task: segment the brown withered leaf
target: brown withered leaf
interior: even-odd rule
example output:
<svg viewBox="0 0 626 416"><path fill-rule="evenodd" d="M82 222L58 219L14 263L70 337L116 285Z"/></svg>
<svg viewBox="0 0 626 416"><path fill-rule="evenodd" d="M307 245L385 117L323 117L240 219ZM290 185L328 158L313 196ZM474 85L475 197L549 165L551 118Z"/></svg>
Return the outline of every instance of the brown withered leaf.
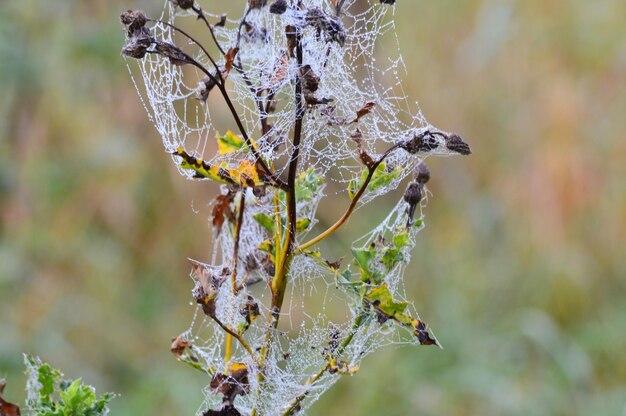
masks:
<svg viewBox="0 0 626 416"><path fill-rule="evenodd" d="M373 108L376 104L373 102L367 102L362 108L358 110L355 119L351 122L353 123L357 123L361 118L370 113Z"/></svg>
<svg viewBox="0 0 626 416"><path fill-rule="evenodd" d="M246 330L256 319L256 318L260 316L260 311L258 303L254 299L251 295L248 295L244 307L240 311L241 315L245 318L246 322Z"/></svg>
<svg viewBox="0 0 626 416"><path fill-rule="evenodd" d="M172 339L172 343L170 349L171 352L178 357L182 355L184 353L185 349L191 347L192 345L190 341L186 340L183 336L184 335L180 335L177 337Z"/></svg>
<svg viewBox="0 0 626 416"><path fill-rule="evenodd" d="M4 390L6 386L6 380L2 379L0 382L0 416L19 416L21 415L20 411L19 406L8 402L4 400L3 395Z"/></svg>
<svg viewBox="0 0 626 416"><path fill-rule="evenodd" d="M216 197L214 205L212 211L212 224L217 235L220 233L222 226L227 218L230 222L235 222L235 215L231 207L231 204L233 201L236 193L230 190L226 194L220 195Z"/></svg>
<svg viewBox="0 0 626 416"><path fill-rule="evenodd" d="M232 406L236 397L239 395L246 395L249 391L248 369L246 365L242 363L234 363L228 366L227 374L221 373L216 373L212 378L210 382L210 386L213 391L223 395L223 403L227 406Z"/></svg>
<svg viewBox="0 0 626 416"><path fill-rule="evenodd" d="M214 317L215 311L215 302L218 290L224 280L224 276L216 276L210 272L204 264L191 259L189 259L192 265L192 278L196 281L196 285L193 290L193 296L197 303L201 305L204 313L208 316Z"/></svg>
<svg viewBox="0 0 626 416"><path fill-rule="evenodd" d="M230 49L229 49L227 53L225 55L225 74L227 77L232 68L233 63L236 56L239 50L239 48L235 47Z"/></svg>
<svg viewBox="0 0 626 416"><path fill-rule="evenodd" d="M279 84L286 78L288 69L289 57L287 53L283 53L279 61L275 67L273 75L270 82L273 87Z"/></svg>
<svg viewBox="0 0 626 416"><path fill-rule="evenodd" d="M355 132L353 133L351 137L357 145L357 148L359 153L359 157L363 163L367 168L372 168L375 163L373 159L365 150L363 146L363 136L360 130L357 128Z"/></svg>
<svg viewBox="0 0 626 416"><path fill-rule="evenodd" d="M340 258L333 262L327 261L329 260L324 260L324 261L330 268L334 270L338 270L341 266L343 259L343 257Z"/></svg>

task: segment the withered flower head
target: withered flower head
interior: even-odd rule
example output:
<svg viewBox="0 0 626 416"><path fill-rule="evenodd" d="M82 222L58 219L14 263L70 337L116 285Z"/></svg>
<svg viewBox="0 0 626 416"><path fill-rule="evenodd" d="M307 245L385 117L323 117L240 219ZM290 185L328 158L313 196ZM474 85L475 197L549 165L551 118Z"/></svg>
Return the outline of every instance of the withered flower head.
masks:
<svg viewBox="0 0 626 416"><path fill-rule="evenodd" d="M194 0L171 0L174 5L184 10L186 10L192 8L194 5Z"/></svg>
<svg viewBox="0 0 626 416"><path fill-rule="evenodd" d="M412 206L416 205L421 201L423 197L422 193L423 185L417 182L411 182L405 191L403 198L408 204Z"/></svg>
<svg viewBox="0 0 626 416"><path fill-rule="evenodd" d="M142 59L146 54L148 48L152 45L154 41L151 35L150 29L145 26L148 20L143 11L137 10L138 11L129 10L121 14L120 19L125 28L126 34L126 42L122 50L122 55L128 57L138 59Z"/></svg>
<svg viewBox="0 0 626 416"><path fill-rule="evenodd" d="M146 55L148 48L152 45L153 41L148 29L144 27L139 33L139 35L135 35L128 38L125 45L122 50L122 55L128 57L138 59L142 59Z"/></svg>
<svg viewBox="0 0 626 416"><path fill-rule="evenodd" d="M430 175L431 177L430 171L428 167L424 161L420 161L417 165L414 171L414 175L415 181L421 184L426 184L430 179Z"/></svg>
<svg viewBox="0 0 626 416"><path fill-rule="evenodd" d="M455 133L448 137L446 145L447 148L452 151L458 153L462 155L468 155L472 153L469 145L463 141L461 137Z"/></svg>
<svg viewBox="0 0 626 416"><path fill-rule="evenodd" d="M342 23L336 16L329 15L319 8L315 7L308 10L305 20L308 25L310 25L316 29L318 38L322 38L326 41L331 42L335 42L342 46L344 45L347 36Z"/></svg>
<svg viewBox="0 0 626 416"><path fill-rule="evenodd" d="M126 30L128 36L131 36L144 27L148 20L144 12L140 10L129 10L121 14L120 19Z"/></svg>
<svg viewBox="0 0 626 416"><path fill-rule="evenodd" d="M287 10L288 6L287 1L285 0L277 0L272 3L272 4L269 9L270 13L281 15L282 14Z"/></svg>
<svg viewBox="0 0 626 416"><path fill-rule="evenodd" d="M423 133L417 134L412 138L400 144L400 147L406 151L411 154L416 154L419 152L426 152L431 151L435 149L440 145L434 134L429 131L424 131Z"/></svg>

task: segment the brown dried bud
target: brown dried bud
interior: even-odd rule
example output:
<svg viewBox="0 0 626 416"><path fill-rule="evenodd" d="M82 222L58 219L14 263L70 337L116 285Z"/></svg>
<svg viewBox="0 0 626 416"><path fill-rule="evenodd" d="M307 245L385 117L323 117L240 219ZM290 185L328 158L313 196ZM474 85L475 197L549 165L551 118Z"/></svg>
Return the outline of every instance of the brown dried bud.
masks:
<svg viewBox="0 0 626 416"><path fill-rule="evenodd" d="M400 144L400 147L406 151L411 154L416 154L419 152L426 152L431 151L435 149L440 145L434 134L429 131L425 131L415 136L411 139L404 142Z"/></svg>
<svg viewBox="0 0 626 416"><path fill-rule="evenodd" d="M447 148L452 151L458 153L462 155L468 155L472 153L469 145L463 141L461 137L454 133L448 139L446 145Z"/></svg>
<svg viewBox="0 0 626 416"><path fill-rule="evenodd" d="M166 42L157 41L156 46L156 52L169 59L170 63L177 66L188 64L191 62L190 58L180 49L174 45Z"/></svg>
<svg viewBox="0 0 626 416"><path fill-rule="evenodd" d="M192 8L194 5L194 0L171 0L174 5L184 10L186 10Z"/></svg>
<svg viewBox="0 0 626 416"><path fill-rule="evenodd" d="M146 54L149 47L153 44L153 40L151 36L148 28L143 27L133 35L128 38L125 45L122 50L122 55L128 57L138 59L142 59Z"/></svg>
<svg viewBox="0 0 626 416"><path fill-rule="evenodd" d="M424 185L420 183L416 182L411 182L405 191L403 197L405 201L409 205L406 212L408 213L407 227L411 226L413 222L414 215L416 208L421 201L423 197L422 191Z"/></svg>
<svg viewBox="0 0 626 416"><path fill-rule="evenodd" d="M417 165L414 171L414 177L416 182L423 185L427 183L430 179L431 173L430 175L430 171L428 167L424 161L420 161Z"/></svg>
<svg viewBox="0 0 626 416"><path fill-rule="evenodd" d="M144 12L140 10L129 10L121 14L120 19L126 30L127 36L131 36L144 27L148 20Z"/></svg>
<svg viewBox="0 0 626 416"><path fill-rule="evenodd" d="M403 197L406 202L411 206L416 205L421 201L423 196L422 193L423 185L417 182L411 182L405 191Z"/></svg>
<svg viewBox="0 0 626 416"><path fill-rule="evenodd" d="M281 15L282 14L287 10L288 6L287 1L285 0L277 0L273 2L269 9L270 13Z"/></svg>
<svg viewBox="0 0 626 416"><path fill-rule="evenodd" d="M337 17L328 15L322 10L319 8L316 7L309 9L305 18L306 23L316 29L318 38L322 38L326 41L331 42L335 42L342 46L344 45L347 36L342 23Z"/></svg>

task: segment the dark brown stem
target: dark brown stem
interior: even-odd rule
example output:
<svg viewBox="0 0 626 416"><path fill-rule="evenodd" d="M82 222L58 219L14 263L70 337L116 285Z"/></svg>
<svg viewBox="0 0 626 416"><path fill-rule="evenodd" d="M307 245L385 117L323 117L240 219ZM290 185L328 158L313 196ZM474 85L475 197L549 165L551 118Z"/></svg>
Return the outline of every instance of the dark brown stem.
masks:
<svg viewBox="0 0 626 416"><path fill-rule="evenodd" d="M221 72L215 60L211 56L208 51L204 48L202 44L187 33L181 29L176 26L164 21L156 19L147 19L150 21L163 24L182 34L198 46L204 53L208 58L215 68L220 81L223 82L223 80L221 76Z"/></svg>

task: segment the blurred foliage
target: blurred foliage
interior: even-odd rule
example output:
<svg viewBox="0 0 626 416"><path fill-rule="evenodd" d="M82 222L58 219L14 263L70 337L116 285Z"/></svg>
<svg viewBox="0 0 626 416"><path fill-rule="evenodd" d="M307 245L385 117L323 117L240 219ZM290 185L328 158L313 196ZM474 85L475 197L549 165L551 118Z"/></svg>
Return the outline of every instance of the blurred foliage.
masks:
<svg viewBox="0 0 626 416"><path fill-rule="evenodd" d="M385 350L366 360L360 373L342 380L314 408L311 414L460 415L624 414L626 410L626 287L624 257L626 246L626 12L623 0L581 0L398 1L398 35L408 71L404 84L408 95L417 99L432 124L459 132L472 146L474 156L454 161L431 160L430 200L425 223L407 278L407 289L424 319L432 325L445 349L408 348ZM131 6L157 12L162 2L8 0L0 3L0 372L9 379L10 397L18 398L23 381L21 352L39 355L74 378L81 376L102 390L122 393L111 405L113 415L158 414L191 414L202 404L202 389L209 381L177 363L169 351L169 339L188 327L191 319L187 257L207 258L210 248L208 203L217 188L184 181L175 171L141 105L119 52L123 40L117 15ZM323 248L343 251L372 217L380 218L393 201L360 210L347 227ZM320 208L329 224L336 219L343 200Z"/></svg>

